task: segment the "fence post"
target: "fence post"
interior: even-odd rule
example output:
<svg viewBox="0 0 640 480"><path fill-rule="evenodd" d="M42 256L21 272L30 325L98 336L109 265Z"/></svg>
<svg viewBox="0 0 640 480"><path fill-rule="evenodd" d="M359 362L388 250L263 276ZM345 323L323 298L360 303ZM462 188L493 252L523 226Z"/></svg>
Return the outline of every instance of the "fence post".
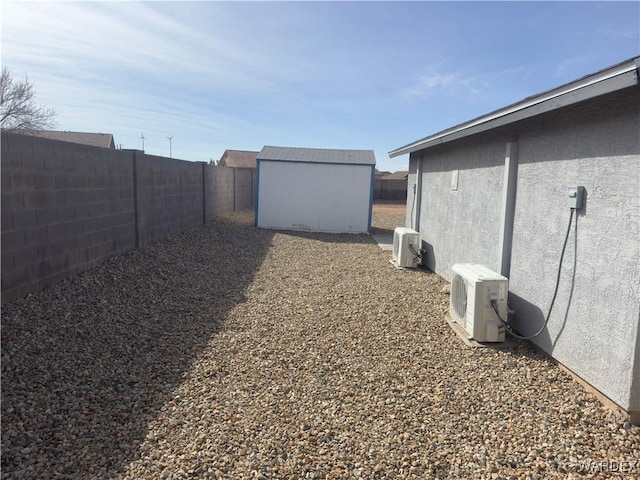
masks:
<svg viewBox="0 0 640 480"><path fill-rule="evenodd" d="M251 207L255 209L255 200L254 196L255 186L255 170L252 170L251 173L250 193L251 201Z"/></svg>
<svg viewBox="0 0 640 480"><path fill-rule="evenodd" d="M207 223L207 212L206 205L207 207L206 196L207 189L206 186L206 166L207 166L206 162L202 162L202 193L203 203L202 207L203 215L203 225Z"/></svg>
<svg viewBox="0 0 640 480"><path fill-rule="evenodd" d="M133 178L134 208L135 239L135 248L138 249L140 248L140 215L139 211L140 207L139 202L138 168L137 161L137 153L134 149L132 152Z"/></svg>
<svg viewBox="0 0 640 480"><path fill-rule="evenodd" d="M237 209L236 192L237 194L236 178L236 174L237 168L233 166L233 184L232 182L233 188L233 192L232 190L233 196L233 211L234 213Z"/></svg>

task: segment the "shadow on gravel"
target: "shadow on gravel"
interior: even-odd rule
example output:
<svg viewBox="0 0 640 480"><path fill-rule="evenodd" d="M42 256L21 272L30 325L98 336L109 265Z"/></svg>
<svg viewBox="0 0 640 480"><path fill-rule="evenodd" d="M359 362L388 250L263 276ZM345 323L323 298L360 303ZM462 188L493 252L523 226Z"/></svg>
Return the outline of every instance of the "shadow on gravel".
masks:
<svg viewBox="0 0 640 480"><path fill-rule="evenodd" d="M102 265L29 297L3 306L2 333L2 478L116 478L137 455L139 446L147 434L147 426L182 379L194 359L217 333L230 310L245 299L245 293L270 246L273 232L255 229L247 216L221 219L201 228L172 237L143 250L114 258Z"/></svg>
<svg viewBox="0 0 640 480"><path fill-rule="evenodd" d="M326 243L336 243L345 244L349 243L356 244L368 244L375 243L372 237L368 234L331 233L313 232L289 230L278 230L273 232L285 235L318 241Z"/></svg>
<svg viewBox="0 0 640 480"><path fill-rule="evenodd" d="M393 237L394 231L394 229L389 229L376 227L372 227L371 230L371 234L374 235L384 235Z"/></svg>

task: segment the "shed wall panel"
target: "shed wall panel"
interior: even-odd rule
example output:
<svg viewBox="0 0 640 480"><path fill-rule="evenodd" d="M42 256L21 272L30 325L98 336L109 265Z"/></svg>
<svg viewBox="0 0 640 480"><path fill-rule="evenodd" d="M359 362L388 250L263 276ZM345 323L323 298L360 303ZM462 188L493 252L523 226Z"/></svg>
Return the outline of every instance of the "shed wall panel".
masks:
<svg viewBox="0 0 640 480"><path fill-rule="evenodd" d="M342 233L362 233L369 231L373 166L329 164L320 164L268 161L259 161L257 223L259 227L267 228Z"/></svg>

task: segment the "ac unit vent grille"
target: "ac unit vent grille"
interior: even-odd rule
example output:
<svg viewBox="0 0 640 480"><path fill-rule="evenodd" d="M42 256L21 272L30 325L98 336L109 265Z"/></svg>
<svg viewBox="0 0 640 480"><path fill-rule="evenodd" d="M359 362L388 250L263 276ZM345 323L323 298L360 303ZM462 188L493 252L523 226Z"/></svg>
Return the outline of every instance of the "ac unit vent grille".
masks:
<svg viewBox="0 0 640 480"><path fill-rule="evenodd" d="M465 318L467 310L467 288L466 283L463 277L459 275L454 275L452 283L452 305L457 321L461 321Z"/></svg>
<svg viewBox="0 0 640 480"><path fill-rule="evenodd" d="M397 261L400 255L401 244L401 236L396 233L394 233L393 240L393 251L392 255L394 260Z"/></svg>

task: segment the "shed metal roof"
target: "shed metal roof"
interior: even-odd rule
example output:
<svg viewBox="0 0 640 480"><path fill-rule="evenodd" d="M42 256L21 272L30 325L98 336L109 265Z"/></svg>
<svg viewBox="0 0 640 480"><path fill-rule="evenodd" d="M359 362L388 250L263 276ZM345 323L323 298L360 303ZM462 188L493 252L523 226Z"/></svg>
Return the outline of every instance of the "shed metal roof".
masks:
<svg viewBox="0 0 640 480"><path fill-rule="evenodd" d="M263 160L296 162L348 164L376 165L375 156L373 150L356 150L334 149L306 148L292 147L264 146L257 157L258 161Z"/></svg>
<svg viewBox="0 0 640 480"><path fill-rule="evenodd" d="M640 56L625 61L551 90L526 98L521 101L429 136L389 152L390 157L394 157L428 148L437 145L442 144L538 115L586 100L639 84Z"/></svg>

